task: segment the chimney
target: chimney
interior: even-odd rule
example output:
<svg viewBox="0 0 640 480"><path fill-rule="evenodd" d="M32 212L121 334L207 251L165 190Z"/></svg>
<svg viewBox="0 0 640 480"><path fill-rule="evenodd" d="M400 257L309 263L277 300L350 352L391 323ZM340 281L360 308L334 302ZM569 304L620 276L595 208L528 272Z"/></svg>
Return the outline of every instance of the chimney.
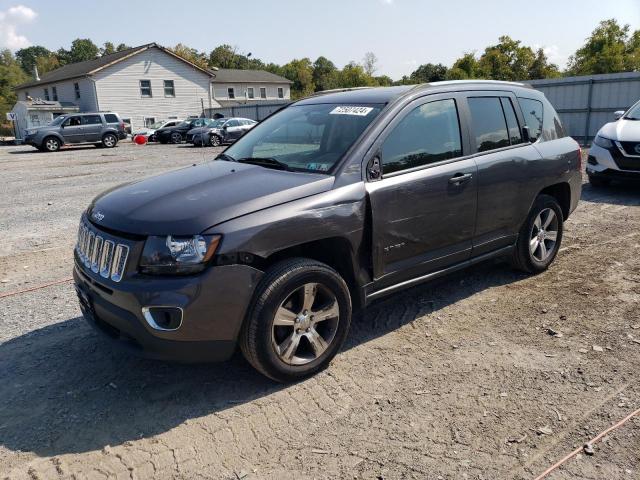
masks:
<svg viewBox="0 0 640 480"><path fill-rule="evenodd" d="M36 81L40 81L39 73L38 72L37 65L34 65L33 70L34 80Z"/></svg>

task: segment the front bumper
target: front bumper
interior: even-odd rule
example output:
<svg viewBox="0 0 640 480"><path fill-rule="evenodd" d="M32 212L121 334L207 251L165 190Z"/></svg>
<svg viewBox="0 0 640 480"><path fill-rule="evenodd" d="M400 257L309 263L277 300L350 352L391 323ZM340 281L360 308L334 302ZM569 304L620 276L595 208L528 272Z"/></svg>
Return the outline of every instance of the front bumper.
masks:
<svg viewBox="0 0 640 480"><path fill-rule="evenodd" d="M612 178L615 176L621 178L637 178L640 174L640 157L630 157L623 154L616 145L611 149L607 149L594 144L589 148L587 163L587 174L591 176L608 176Z"/></svg>
<svg viewBox="0 0 640 480"><path fill-rule="evenodd" d="M121 283L114 283L101 277L83 266L76 257L73 275L83 315L90 325L106 335L131 352L149 358L187 363L226 360L233 354L240 329L255 288L262 275L262 271L243 265L235 265L212 267L197 275L181 277L155 277L139 275L123 279ZM170 331L159 330L151 326L145 319L142 312L143 307L180 307L183 312L182 324L178 329Z"/></svg>

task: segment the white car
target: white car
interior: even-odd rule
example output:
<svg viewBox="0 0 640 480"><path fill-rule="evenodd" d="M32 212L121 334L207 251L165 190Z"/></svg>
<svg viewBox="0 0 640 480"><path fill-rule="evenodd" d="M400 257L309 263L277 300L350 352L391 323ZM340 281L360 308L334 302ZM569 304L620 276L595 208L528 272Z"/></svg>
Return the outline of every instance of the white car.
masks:
<svg viewBox="0 0 640 480"><path fill-rule="evenodd" d="M132 136L135 138L135 136L140 135L147 137L148 141L152 142L156 141L155 136L155 131L161 128L170 127L175 126L184 121L181 119L170 119L172 120L160 121L156 122L150 126L139 131L133 132Z"/></svg>
<svg viewBox="0 0 640 480"><path fill-rule="evenodd" d="M616 121L605 124L598 132L589 151L586 170L591 184L595 186L603 186L609 184L611 180L617 179L640 178L640 100L628 110L615 112Z"/></svg>

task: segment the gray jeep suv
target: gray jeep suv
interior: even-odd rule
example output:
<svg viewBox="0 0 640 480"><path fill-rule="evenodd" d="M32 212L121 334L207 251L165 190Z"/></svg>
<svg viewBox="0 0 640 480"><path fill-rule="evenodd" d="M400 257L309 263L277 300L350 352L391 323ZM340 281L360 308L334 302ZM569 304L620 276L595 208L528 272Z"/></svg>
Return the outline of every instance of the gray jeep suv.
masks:
<svg viewBox="0 0 640 480"><path fill-rule="evenodd" d="M292 104L259 123L214 160L108 190L93 200L81 219L73 273L82 311L89 324L132 350L156 358L184 361L224 360L230 356L238 343L247 360L264 374L278 381L297 380L323 369L337 353L347 335L353 311L384 296L491 258L508 257L516 268L534 274L547 269L560 250L564 222L579 203L582 182L580 147L565 134L557 115L542 93L518 83L466 81L334 92L313 96Z"/></svg>
<svg viewBox="0 0 640 480"><path fill-rule="evenodd" d="M27 130L24 142L37 148L42 151L56 152L65 144L94 144L101 147L112 148L116 146L118 141L127 137L124 123L116 113L96 112L98 113L87 113L63 115L56 117L52 122L45 126Z"/></svg>

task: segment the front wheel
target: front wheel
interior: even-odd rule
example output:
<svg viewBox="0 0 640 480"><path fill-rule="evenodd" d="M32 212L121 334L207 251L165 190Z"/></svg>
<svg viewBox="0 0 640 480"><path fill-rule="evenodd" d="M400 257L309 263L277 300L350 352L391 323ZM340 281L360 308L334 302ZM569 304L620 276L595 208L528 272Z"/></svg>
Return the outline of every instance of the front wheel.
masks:
<svg viewBox="0 0 640 480"><path fill-rule="evenodd" d="M245 357L258 371L279 382L297 381L324 369L338 352L346 337L350 326L352 306L348 287L340 275L327 265L316 261L298 258L283 261L270 268L266 273L256 291L256 296L241 332L240 347Z"/></svg>
<svg viewBox="0 0 640 480"><path fill-rule="evenodd" d="M171 135L171 139L172 143L176 144L180 144L182 141L182 137L181 133L177 132L173 132Z"/></svg>
<svg viewBox="0 0 640 480"><path fill-rule="evenodd" d="M212 147L216 147L220 146L221 142L221 140L219 136L214 134L211 134L210 139L210 144Z"/></svg>
<svg viewBox="0 0 640 480"><path fill-rule="evenodd" d="M530 273L539 273L545 271L554 260L560 247L563 233L563 213L555 197L543 194L538 196L525 221L519 233L512 261L515 268Z"/></svg>
<svg viewBox="0 0 640 480"><path fill-rule="evenodd" d="M48 137L44 140L43 145L43 150L50 152L55 152L61 149L61 142L55 137Z"/></svg>

